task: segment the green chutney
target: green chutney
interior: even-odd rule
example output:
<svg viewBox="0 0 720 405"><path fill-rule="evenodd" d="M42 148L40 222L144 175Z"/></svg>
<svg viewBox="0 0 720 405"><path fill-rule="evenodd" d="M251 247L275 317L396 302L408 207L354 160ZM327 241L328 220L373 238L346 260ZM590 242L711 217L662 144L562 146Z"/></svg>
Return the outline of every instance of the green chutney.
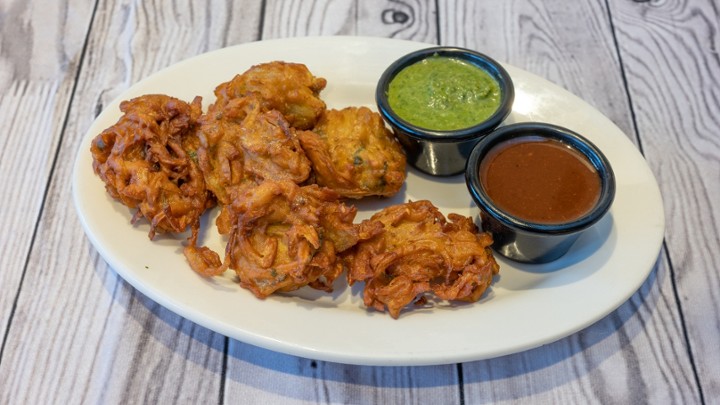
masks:
<svg viewBox="0 0 720 405"><path fill-rule="evenodd" d="M480 123L488 118L499 108L501 100L501 91L498 82L484 70L472 64L457 58L434 55L413 64L400 71L390 82L387 93L389 106L400 118L418 127L433 130L454 130L467 128Z"/></svg>

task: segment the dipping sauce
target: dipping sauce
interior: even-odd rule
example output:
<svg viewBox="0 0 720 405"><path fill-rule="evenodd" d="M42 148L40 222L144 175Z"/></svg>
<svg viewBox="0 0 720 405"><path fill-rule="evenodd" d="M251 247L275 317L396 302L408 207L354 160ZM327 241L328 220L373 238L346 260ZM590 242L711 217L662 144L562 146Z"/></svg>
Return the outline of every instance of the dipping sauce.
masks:
<svg viewBox="0 0 720 405"><path fill-rule="evenodd" d="M452 130L468 128L482 122L488 118L500 107L501 93L499 84L492 76L482 69L461 59L434 55L413 64L400 71L390 82L387 94L388 102L392 110L402 119L416 126L432 130Z"/></svg>
<svg viewBox="0 0 720 405"><path fill-rule="evenodd" d="M570 222L577 219L590 212L598 202L601 191L601 179L596 169L584 155L575 149L557 140L531 136L525 136L500 143L491 149L480 164L480 181L488 197L503 211L522 220L543 224L556 224Z"/></svg>

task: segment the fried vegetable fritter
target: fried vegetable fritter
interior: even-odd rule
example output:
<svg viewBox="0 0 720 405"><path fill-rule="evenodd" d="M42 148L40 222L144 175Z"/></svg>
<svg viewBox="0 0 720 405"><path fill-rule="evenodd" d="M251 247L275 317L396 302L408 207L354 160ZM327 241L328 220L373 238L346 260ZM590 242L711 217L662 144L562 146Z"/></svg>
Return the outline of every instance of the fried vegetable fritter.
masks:
<svg viewBox="0 0 720 405"><path fill-rule="evenodd" d="M406 172L406 157L399 143L391 132L386 128L381 116L365 107L350 107L340 110L327 110L312 131L302 131L297 133L301 144L312 164L316 183L330 188L345 197L360 198L367 196L391 196L398 192L404 183Z"/></svg>
<svg viewBox="0 0 720 405"><path fill-rule="evenodd" d="M276 110L282 114L292 127L300 129L311 129L327 106L319 97L319 93L325 88L327 81L322 78L315 77L304 64L275 61L254 66L243 73L235 76L231 81L223 83L215 88L216 101L215 106L222 108L233 99L244 97L251 94L258 96L262 101L262 106L265 111Z"/></svg>
<svg viewBox="0 0 720 405"><path fill-rule="evenodd" d="M314 185L301 187L290 181L270 181L265 181L236 198L229 209L230 232L224 263L220 263L219 257L213 257L211 252L202 248L189 252L189 259L199 273L207 275L220 274L228 268L235 270L240 280L241 286L250 290L259 298L264 298L273 293L291 291L308 285L316 289L331 291L333 282L342 273L343 265L337 254L353 246L361 236L362 229L353 224L357 208L341 204L338 195L330 190Z"/></svg>
<svg viewBox="0 0 720 405"><path fill-rule="evenodd" d="M226 205L231 203L235 194L241 193L245 187L250 187L265 180L290 180L296 183L301 183L307 179L311 171L310 163L294 134L294 130L277 110L265 111L261 107L262 101L254 95L230 100L221 110L217 108L200 118L198 160L209 189L213 192L221 204Z"/></svg>
<svg viewBox="0 0 720 405"><path fill-rule="evenodd" d="M132 222L144 217L151 223L150 239L158 232L192 232L183 252L194 271L209 278L233 269L244 287L260 298L309 286L324 291L332 291L334 282L346 268L348 283L364 282L364 302L367 307L388 312L395 319L409 303L422 303L431 296L444 300L478 301L499 271L490 249L491 235L479 232L471 219L451 213L447 219L427 200L391 206L355 225L356 207L341 202L342 197L390 196L400 192L406 176L406 158L401 147L378 114L365 107L350 107L340 110L328 110L319 96L327 81L312 75L305 65L278 61L257 65L215 88L216 99L203 116L199 96L191 104L166 95L146 95L121 103L122 118L92 140L93 170L105 183L108 194L137 211ZM220 233L228 237L224 257L198 243L201 214L217 202L223 205L216 222Z"/></svg>
<svg viewBox="0 0 720 405"><path fill-rule="evenodd" d="M203 175L196 161L199 141L196 135L197 120L201 114L201 100L198 96L191 104L166 95L145 95L120 103L120 110L124 113L116 123L95 137L91 145L94 172L105 182L107 192L113 197L132 209L138 208L132 222L144 216L151 224L149 238L153 239L156 232L167 232L182 233L190 226L192 232L191 241L196 240L201 214L214 203L207 190Z"/></svg>
<svg viewBox="0 0 720 405"><path fill-rule="evenodd" d="M471 218L449 213L447 220L437 208L428 201L418 201L388 207L372 216L367 222L380 222L383 228L366 240L362 240L343 257L348 267L348 280L350 284L360 281L365 281L364 300L365 306L382 311L386 308L393 318L398 318L401 310L409 304L415 302L423 302L427 293L444 300L456 300L472 302L479 300L492 281L499 268L489 247L493 241L489 233L479 233Z"/></svg>

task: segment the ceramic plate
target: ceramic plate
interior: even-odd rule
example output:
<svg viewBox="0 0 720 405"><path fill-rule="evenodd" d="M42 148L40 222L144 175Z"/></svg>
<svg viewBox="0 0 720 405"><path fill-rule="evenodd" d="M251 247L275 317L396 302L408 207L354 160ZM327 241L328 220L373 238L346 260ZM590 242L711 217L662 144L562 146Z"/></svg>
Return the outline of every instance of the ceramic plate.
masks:
<svg viewBox="0 0 720 405"><path fill-rule="evenodd" d="M120 101L148 93L163 93L190 101L196 95L203 96L205 107L213 102L213 88L255 64L277 60L305 63L315 75L326 78L329 83L321 95L329 107L366 106L375 110L374 93L377 80L389 64L406 53L432 45L405 41L356 37L323 37L274 40L244 44L200 55L167 68L132 86L100 114L87 132L78 152L73 175L73 198L88 238L108 264L133 286L163 306L192 321L231 338L276 351L320 360L369 365L414 365L443 364L489 358L526 350L554 341L585 328L610 313L629 298L644 281L656 262L664 231L663 208L658 186L644 159L625 134L607 118L574 95L541 78L506 64L516 88L516 101L508 122L543 121L565 126L586 136L607 155L617 178L617 197L608 215L581 238L564 258L546 265L522 265L498 258L502 270L492 286L479 302L471 304L442 304L405 310L397 321L385 313L367 310L362 304L362 285L348 286L340 281L332 295L308 289L260 300L239 286L230 271L223 277L205 279L195 274L186 263L181 244L187 235L147 240L148 224L130 225L131 211L109 197L100 179L93 174L89 149L91 138L118 120ZM360 201L357 222L385 206L410 200L429 199L446 214L453 212L469 216L478 215L462 177L435 178L410 170L405 187L395 198ZM202 243L222 253L224 244L213 228L215 211L206 214Z"/></svg>

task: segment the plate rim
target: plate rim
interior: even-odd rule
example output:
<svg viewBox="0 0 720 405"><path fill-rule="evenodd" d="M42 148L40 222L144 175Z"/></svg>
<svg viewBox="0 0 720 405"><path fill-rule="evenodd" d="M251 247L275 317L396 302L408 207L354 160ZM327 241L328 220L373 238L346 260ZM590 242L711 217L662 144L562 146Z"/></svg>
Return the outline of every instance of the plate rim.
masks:
<svg viewBox="0 0 720 405"><path fill-rule="evenodd" d="M208 317L196 308L189 308L175 297L169 297L159 293L132 272L125 269L110 248L99 243L94 226L85 215L84 208L87 203L79 193L83 186L80 173L93 170L80 166L87 162L87 147L94 134L93 129L109 114L114 113L109 110L137 89L174 69L181 69L185 66L203 58L212 58L225 52L232 53L255 44L273 45L291 43L295 46L299 43L315 43L322 42L340 44L346 41L371 45L390 43L396 44L401 43L408 47L435 46L426 43L394 39L355 36L336 36L332 37L300 37L249 42L215 50L194 56L173 64L150 75L125 89L98 115L81 139L73 167L72 180L73 201L85 233L95 248L114 271L135 288L162 306L183 317L219 333L254 345L282 353L321 360L364 365L423 365L446 364L491 358L527 350L553 342L581 330L603 318L616 309L631 297L645 281L653 268L660 250L665 228L662 199L656 179L642 156L625 134L626 147L631 146L640 158L652 182L660 209L658 231L654 233L655 240L648 242L654 246L655 255L646 257L641 266L645 268L640 282L632 288L627 288L622 299L616 299L616 303L606 307L604 311L597 311L583 322L575 324L573 328L559 331L548 338L508 346L501 350L471 353L433 352L433 354L412 352L397 356L329 351L303 346L237 329L236 325L229 325ZM521 72L536 80L544 81L554 87L554 91L563 92L585 104L614 125L607 117L579 98L566 90L538 76L507 64L502 63L512 71ZM402 318L394 322L404 322ZM378 314L388 318L387 314Z"/></svg>

